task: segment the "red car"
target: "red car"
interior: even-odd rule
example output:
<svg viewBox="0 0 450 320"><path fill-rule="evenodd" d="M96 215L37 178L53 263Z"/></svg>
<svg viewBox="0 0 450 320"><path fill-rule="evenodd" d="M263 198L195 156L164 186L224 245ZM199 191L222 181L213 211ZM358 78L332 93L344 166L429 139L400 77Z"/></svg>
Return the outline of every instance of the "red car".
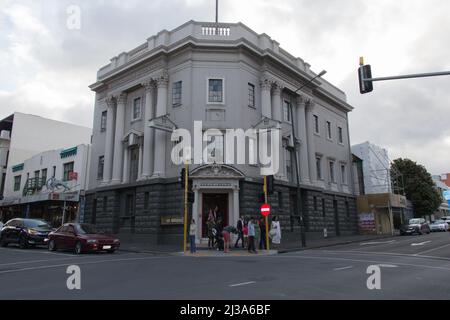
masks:
<svg viewBox="0 0 450 320"><path fill-rule="evenodd" d="M67 223L48 235L48 249L51 251L62 249L63 250L73 250L77 255L86 252L91 252L106 251L113 254L120 246L120 241L115 237L101 233L96 230L95 226L89 224Z"/></svg>

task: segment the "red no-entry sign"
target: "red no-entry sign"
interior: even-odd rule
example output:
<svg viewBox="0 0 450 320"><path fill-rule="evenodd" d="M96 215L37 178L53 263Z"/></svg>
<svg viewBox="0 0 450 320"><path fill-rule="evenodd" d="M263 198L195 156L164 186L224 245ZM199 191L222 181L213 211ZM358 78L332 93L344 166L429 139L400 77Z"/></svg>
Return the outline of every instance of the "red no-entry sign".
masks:
<svg viewBox="0 0 450 320"><path fill-rule="evenodd" d="M260 209L260 211L261 215L266 216L268 216L270 213L270 205L268 204L263 204Z"/></svg>

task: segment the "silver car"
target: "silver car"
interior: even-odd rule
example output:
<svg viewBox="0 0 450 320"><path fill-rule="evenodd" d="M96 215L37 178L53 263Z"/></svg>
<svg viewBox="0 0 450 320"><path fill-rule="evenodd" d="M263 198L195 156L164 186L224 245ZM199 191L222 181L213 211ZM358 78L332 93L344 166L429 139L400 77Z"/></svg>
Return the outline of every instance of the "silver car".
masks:
<svg viewBox="0 0 450 320"><path fill-rule="evenodd" d="M449 226L447 222L443 220L437 220L430 224L430 229L432 232L439 231L444 231L444 232L448 230Z"/></svg>

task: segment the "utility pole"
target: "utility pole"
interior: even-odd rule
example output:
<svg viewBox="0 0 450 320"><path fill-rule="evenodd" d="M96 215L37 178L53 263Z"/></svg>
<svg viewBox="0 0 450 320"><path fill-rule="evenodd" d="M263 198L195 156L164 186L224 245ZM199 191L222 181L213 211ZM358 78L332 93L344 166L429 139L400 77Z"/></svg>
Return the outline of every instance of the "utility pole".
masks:
<svg viewBox="0 0 450 320"><path fill-rule="evenodd" d="M270 250L269 245L269 234L268 219L268 215L266 215L265 218L266 240L265 238L266 244L266 250L268 251ZM268 195L267 180L267 176L264 176L264 188L263 186L264 191L265 203L268 204Z"/></svg>
<svg viewBox="0 0 450 320"><path fill-rule="evenodd" d="M188 216L188 183L189 185L188 176L188 170L189 168L188 161L185 162L184 179L184 240L183 251L186 252L187 250L187 234L188 220L187 222Z"/></svg>

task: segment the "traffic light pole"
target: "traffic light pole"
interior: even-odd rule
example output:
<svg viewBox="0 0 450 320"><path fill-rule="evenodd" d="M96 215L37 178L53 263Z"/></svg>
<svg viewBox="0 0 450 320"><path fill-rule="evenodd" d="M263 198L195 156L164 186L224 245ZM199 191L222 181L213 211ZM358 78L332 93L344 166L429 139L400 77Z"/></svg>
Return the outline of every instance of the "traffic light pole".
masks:
<svg viewBox="0 0 450 320"><path fill-rule="evenodd" d="M299 166L297 152L297 139L295 133L295 127L293 111L292 105L291 103L290 111L292 130L293 139L294 147L294 153L293 151L295 165L296 167L296 181L297 185L296 188L296 200L297 214L299 215L300 219L300 223L301 243L302 247L306 247L306 240L303 215L303 210L300 209L301 205L300 196L300 187Z"/></svg>
<svg viewBox="0 0 450 320"><path fill-rule="evenodd" d="M366 81L379 81L396 80L400 79L421 78L426 77L443 76L450 75L450 71L446 71L442 72L422 73L417 74L413 74L396 76L383 77L371 78L364 78L361 80Z"/></svg>
<svg viewBox="0 0 450 320"><path fill-rule="evenodd" d="M266 214L265 219L266 237L265 242L266 240L266 250L268 251L270 250L269 245L269 232L268 221L268 217ZM267 180L267 176L264 176L264 191L265 203L268 204L268 195Z"/></svg>
<svg viewBox="0 0 450 320"><path fill-rule="evenodd" d="M184 240L183 251L186 252L187 250L187 229L188 221L187 223L188 213L188 182L189 184L188 177L188 170L189 166L187 160L185 163L185 170L184 175L185 173L184 179L185 177L184 186Z"/></svg>

